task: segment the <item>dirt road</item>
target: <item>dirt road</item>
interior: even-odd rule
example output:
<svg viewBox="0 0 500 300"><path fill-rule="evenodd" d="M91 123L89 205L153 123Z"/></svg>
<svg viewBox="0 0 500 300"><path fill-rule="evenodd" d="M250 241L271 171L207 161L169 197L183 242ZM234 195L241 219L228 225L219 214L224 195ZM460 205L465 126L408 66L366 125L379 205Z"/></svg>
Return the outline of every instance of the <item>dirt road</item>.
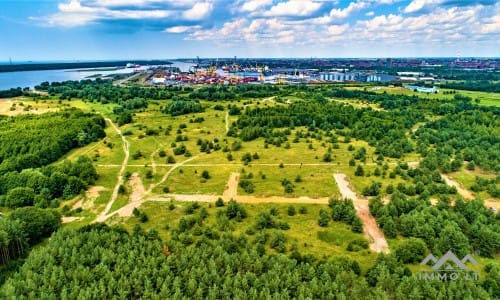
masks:
<svg viewBox="0 0 500 300"><path fill-rule="evenodd" d="M123 161L117 177L117 182L115 186L110 200L103 211L96 219L94 222L101 222L106 219L105 217L108 213L117 197L119 188L123 183L123 174L127 165L129 157L129 143L124 136L119 128L113 123L111 119L105 118L106 121L109 122L114 129L121 138L122 140L122 146L125 156Z"/></svg>
<svg viewBox="0 0 500 300"><path fill-rule="evenodd" d="M238 185L239 179L239 173L231 173L227 184L223 193L223 197L222 197L225 201L229 201L232 197L233 198L237 196Z"/></svg>
<svg viewBox="0 0 500 300"><path fill-rule="evenodd" d="M374 217L370 214L368 204L368 200L359 198L349 185L346 174L336 174L333 175L336 181L340 191L343 197L351 199L356 209L356 213L361 220L363 224L363 230L365 235L370 242L370 249L371 249L377 252L389 253L390 250L384 235L378 226Z"/></svg>
<svg viewBox="0 0 500 300"><path fill-rule="evenodd" d="M226 134L228 133L229 129L229 112L226 112L225 119L225 126Z"/></svg>

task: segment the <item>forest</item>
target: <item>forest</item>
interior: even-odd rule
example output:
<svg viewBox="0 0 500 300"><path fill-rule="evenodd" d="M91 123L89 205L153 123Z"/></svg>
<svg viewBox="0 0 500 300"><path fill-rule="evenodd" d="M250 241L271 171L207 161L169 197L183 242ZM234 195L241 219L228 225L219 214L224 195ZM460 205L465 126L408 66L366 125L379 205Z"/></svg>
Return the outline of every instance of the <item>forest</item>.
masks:
<svg viewBox="0 0 500 300"><path fill-rule="evenodd" d="M47 113L43 115L37 115L31 114L11 117L0 116L0 124L2 131L0 134L0 173L12 171L19 171L29 168L34 168L46 165L55 161L74 148L84 146L105 136L104 130L105 124L104 119L100 116L95 114L85 113L76 109L71 109L60 112L52 113Z"/></svg>
<svg viewBox="0 0 500 300"><path fill-rule="evenodd" d="M445 282L420 280L399 262L395 256L382 254L364 276L360 275L358 263L342 256L336 256L326 261L302 259L299 252L293 258L280 254L268 254L259 249L259 244L250 244L245 236L226 232L215 238L211 235L204 236L192 247L183 246L180 242L172 241L165 244L154 230L146 232L137 226L132 233L118 227L96 224L73 230L63 229L54 234L46 247L34 250L19 271L7 280L0 293L7 299L23 299L34 298L87 299L91 298L124 299L144 298L151 299L260 299L267 298L371 299L378 298L401 299L489 299L498 297L498 282L500 271L497 267L491 267L481 283L464 280Z"/></svg>

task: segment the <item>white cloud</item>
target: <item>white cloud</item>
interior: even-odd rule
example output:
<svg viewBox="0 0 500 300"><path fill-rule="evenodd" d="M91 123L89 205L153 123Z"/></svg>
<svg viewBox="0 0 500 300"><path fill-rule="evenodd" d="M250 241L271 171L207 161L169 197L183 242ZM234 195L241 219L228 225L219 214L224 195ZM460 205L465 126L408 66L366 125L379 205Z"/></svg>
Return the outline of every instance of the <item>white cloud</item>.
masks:
<svg viewBox="0 0 500 300"><path fill-rule="evenodd" d="M99 0L89 1L87 0L88 3L91 4L98 6L105 7L109 7L130 6L144 6L157 3L163 3L166 1L164 0Z"/></svg>
<svg viewBox="0 0 500 300"><path fill-rule="evenodd" d="M441 0L413 0L404 10L405 13L414 13L419 11L429 6L437 4L443 1Z"/></svg>
<svg viewBox="0 0 500 300"><path fill-rule="evenodd" d="M259 9L268 5L272 4L272 0L252 0L250 1L245 1L240 10L246 12L254 12Z"/></svg>
<svg viewBox="0 0 500 300"><path fill-rule="evenodd" d="M43 17L33 17L30 19L43 22L43 25L54 26L71 27L82 26L91 23L97 23L104 20L143 20L160 20L170 18L170 20L200 20L206 18L211 12L213 8L213 3L208 1L202 2L194 2L194 0L177 1L169 0L71 0L68 2L58 4L58 12L52 15ZM156 5L148 6L152 4Z"/></svg>
<svg viewBox="0 0 500 300"><path fill-rule="evenodd" d="M327 27L327 32L332 35L340 35L346 32L347 29L349 29L349 25L348 24L344 24L342 25L332 25Z"/></svg>
<svg viewBox="0 0 500 300"><path fill-rule="evenodd" d="M369 2L360 1L356 1L358 2L352 2L344 9L332 9L329 14L330 18L337 19L344 19L348 17L352 14L361 10L369 6Z"/></svg>
<svg viewBox="0 0 500 300"><path fill-rule="evenodd" d="M182 33L193 32L193 31L201 29L201 26L197 25L193 25L195 26L175 26L167 28L164 31L168 33L175 33L177 34Z"/></svg>
<svg viewBox="0 0 500 300"><path fill-rule="evenodd" d="M290 0L286 2L281 2L270 8L271 9L263 14L266 16L308 16L317 11L322 5L322 3L316 2L309 0Z"/></svg>
<svg viewBox="0 0 500 300"><path fill-rule="evenodd" d="M209 2L199 2L201 3L196 3L192 8L188 10L183 13L184 18L190 20L200 20L204 18L210 14L213 8L213 4Z"/></svg>
<svg viewBox="0 0 500 300"><path fill-rule="evenodd" d="M368 12L364 15L367 16L374 16L375 13L372 11Z"/></svg>

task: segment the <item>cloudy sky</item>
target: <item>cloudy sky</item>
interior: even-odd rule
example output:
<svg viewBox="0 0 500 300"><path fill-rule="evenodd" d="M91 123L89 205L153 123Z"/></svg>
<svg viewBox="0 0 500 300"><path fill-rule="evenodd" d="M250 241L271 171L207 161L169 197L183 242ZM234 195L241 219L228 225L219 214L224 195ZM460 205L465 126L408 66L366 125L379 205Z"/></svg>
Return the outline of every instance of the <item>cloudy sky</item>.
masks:
<svg viewBox="0 0 500 300"><path fill-rule="evenodd" d="M0 26L1 30L0 61L45 60L163 58L197 57L360 57L458 56L500 56L500 1L492 0L272 0L60 0L0 0Z"/></svg>

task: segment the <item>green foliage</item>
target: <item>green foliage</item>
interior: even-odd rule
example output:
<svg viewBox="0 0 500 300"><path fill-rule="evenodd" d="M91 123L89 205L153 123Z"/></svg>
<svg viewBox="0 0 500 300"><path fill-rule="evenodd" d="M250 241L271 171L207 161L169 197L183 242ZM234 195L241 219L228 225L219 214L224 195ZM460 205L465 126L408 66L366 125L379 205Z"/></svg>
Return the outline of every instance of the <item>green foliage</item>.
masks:
<svg viewBox="0 0 500 300"><path fill-rule="evenodd" d="M235 201L236 200L231 199L228 203L226 210L226 216L230 219L236 218L236 220L241 220L247 217L247 213L243 206L242 206Z"/></svg>
<svg viewBox="0 0 500 300"><path fill-rule="evenodd" d="M23 207L15 210L9 215L9 219L11 220L20 222L28 240L31 245L38 243L43 238L49 236L61 226L61 217L59 213L53 210L42 209L33 207Z"/></svg>
<svg viewBox="0 0 500 300"><path fill-rule="evenodd" d="M224 202L222 198L219 197L216 201L215 204L216 207L222 207L224 206Z"/></svg>
<svg viewBox="0 0 500 300"><path fill-rule="evenodd" d="M247 179L241 179L239 182L239 186L247 193L253 193L254 191L254 185L252 181Z"/></svg>
<svg viewBox="0 0 500 300"><path fill-rule="evenodd" d="M75 162L66 161L57 165L46 166L38 169L27 169L20 172L14 171L5 173L0 176L0 195L6 195L4 202L0 201L0 205L12 207L29 206L35 205L41 207L47 207L49 203L54 206L58 206L58 201L51 201L62 197L66 199L78 194L90 184L93 184L98 177L90 159L86 157L79 157Z"/></svg>
<svg viewBox="0 0 500 300"><path fill-rule="evenodd" d="M0 174L10 171L20 171L24 169L45 166L57 160L72 149L86 145L105 136L104 130L105 124L104 119L98 115L86 113L76 109L72 109L54 113L46 113L42 115L31 114L5 118L0 118L0 126L2 130L0 133Z"/></svg>
<svg viewBox="0 0 500 300"><path fill-rule="evenodd" d="M396 248L393 253L396 258L401 262L406 264L407 263L417 263L421 262L424 258L427 251L426 243L422 240L417 238L410 238L406 240L399 244Z"/></svg>
<svg viewBox="0 0 500 300"><path fill-rule="evenodd" d="M173 116L177 116L192 113L202 112L204 111L204 107L198 102L194 101L182 100L174 100L164 108L163 112L169 114Z"/></svg>
<svg viewBox="0 0 500 300"><path fill-rule="evenodd" d="M319 213L318 225L322 227L327 227L330 219L330 217L326 209L321 209Z"/></svg>
<svg viewBox="0 0 500 300"><path fill-rule="evenodd" d="M363 239L356 239L350 242L349 243L346 248L347 251L354 252L359 251L363 249L368 249L369 245L367 240Z"/></svg>

